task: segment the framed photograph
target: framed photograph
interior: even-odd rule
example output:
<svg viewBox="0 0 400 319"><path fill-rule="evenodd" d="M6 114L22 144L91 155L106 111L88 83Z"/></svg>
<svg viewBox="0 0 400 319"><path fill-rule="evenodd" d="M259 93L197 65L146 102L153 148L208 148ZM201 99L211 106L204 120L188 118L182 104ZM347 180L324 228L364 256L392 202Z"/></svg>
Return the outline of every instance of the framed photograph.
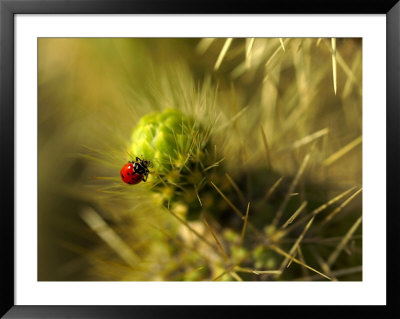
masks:
<svg viewBox="0 0 400 319"><path fill-rule="evenodd" d="M212 311L216 316L254 312L304 316L311 310L347 317L374 312L382 319L400 315L395 299L394 255L398 241L395 194L397 177L399 120L399 6L398 2L352 1L341 6L336 2L321 3L288 1L271 5L245 4L221 8L219 4L141 1L1 1L1 105L0 109L2 196L2 239L5 244L2 261L1 314L6 318L61 318L204 317Z"/></svg>

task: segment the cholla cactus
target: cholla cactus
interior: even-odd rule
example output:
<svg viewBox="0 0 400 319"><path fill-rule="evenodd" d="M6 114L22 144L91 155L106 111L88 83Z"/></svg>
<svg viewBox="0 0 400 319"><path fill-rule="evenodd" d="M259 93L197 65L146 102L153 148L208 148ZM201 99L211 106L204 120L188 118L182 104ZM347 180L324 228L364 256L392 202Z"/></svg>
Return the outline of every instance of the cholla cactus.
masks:
<svg viewBox="0 0 400 319"><path fill-rule="evenodd" d="M189 197L192 197L191 203L197 197L200 201L198 193L202 188L207 177L206 170L211 160L208 156L210 149L209 137L203 126L190 116L184 114L177 109L168 108L163 112L155 112L142 117L132 134L132 142L129 151L133 160L139 154L152 163L152 168L149 181L161 202L169 207L172 201L176 203L185 198L187 203ZM188 207L181 203L181 213L183 208L184 215L188 212ZM193 216L195 212L191 211L189 218Z"/></svg>

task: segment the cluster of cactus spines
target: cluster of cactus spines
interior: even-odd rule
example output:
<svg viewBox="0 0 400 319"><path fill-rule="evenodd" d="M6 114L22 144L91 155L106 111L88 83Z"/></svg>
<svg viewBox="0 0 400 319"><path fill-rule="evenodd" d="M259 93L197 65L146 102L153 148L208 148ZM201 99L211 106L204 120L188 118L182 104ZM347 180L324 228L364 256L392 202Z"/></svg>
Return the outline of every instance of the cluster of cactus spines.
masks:
<svg viewBox="0 0 400 319"><path fill-rule="evenodd" d="M299 200L289 200L290 194L294 192L297 182L304 170L302 164L296 176L291 180L287 178L273 194L268 194L269 199L267 204L265 190L271 188L279 176L268 170L258 168L250 169L232 178L228 174L227 169L215 156L212 151L212 139L200 122L176 109L168 108L161 112L155 112L142 117L133 131L129 152L133 158L139 154L153 163L149 179L150 191L160 204L179 217L185 231L189 230L198 234L197 239L212 245L201 245L196 248L200 254L209 255L210 246L224 253L209 263L207 270L182 275L184 280L200 280L204 278L215 277L219 280L232 280L232 276L239 276L234 272L217 276L233 263L238 263L254 270L253 276L260 269L272 270L278 268L279 253L272 251L268 245L277 245L288 249L295 246L288 246L280 242L291 233L282 228L283 220L276 220L277 212L283 209L295 212L306 205ZM244 212L246 199L237 187L244 187L248 178L257 183L257 188L252 193L252 210L248 219ZM217 236L208 223L204 223L207 217L215 227L219 227ZM305 227L301 224L293 234L298 237ZM191 264L199 266L200 259L191 257ZM258 275L258 279L273 278L267 275ZM251 274L245 273L240 278L250 279ZM188 240L182 233L183 241ZM278 272L283 269L282 263Z"/></svg>

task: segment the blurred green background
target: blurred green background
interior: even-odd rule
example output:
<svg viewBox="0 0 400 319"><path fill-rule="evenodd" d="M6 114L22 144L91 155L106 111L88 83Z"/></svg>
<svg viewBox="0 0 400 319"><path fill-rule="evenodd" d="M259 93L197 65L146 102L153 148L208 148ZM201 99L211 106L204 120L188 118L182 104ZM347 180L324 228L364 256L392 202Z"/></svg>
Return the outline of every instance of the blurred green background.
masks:
<svg viewBox="0 0 400 319"><path fill-rule="evenodd" d="M224 161L224 169L231 174L252 206L274 205L275 212L287 195L284 191L269 204L257 197L258 190L266 194L279 177L285 177L287 190L306 156L312 151L307 169L291 196L308 200L307 212L351 188L355 197L346 202L346 197L335 205L340 208L339 218L310 238L319 240L317 247L305 248L311 257L305 254L307 263L325 272L344 272L340 280L361 280L361 226L344 245L332 269L326 269L326 263L361 213L362 157L362 39L261 39L218 39L40 38L38 56L38 113L39 141L38 280L50 281L111 280L211 280L224 270L224 264L214 258L215 252L205 252L207 262L200 262L195 256L194 239L177 226L178 222L155 204L145 186L127 189L119 179L119 170L129 159L127 152L132 131L143 115L181 104L199 120L210 121L196 106L213 102L207 115L218 117L221 132L216 132L213 138ZM251 238L246 253L253 254L254 267L273 267L280 264L282 256L263 250L262 245ZM216 218L217 237L228 247L231 231L236 239L241 230L225 226L225 220ZM285 280L292 280L313 275L296 265L292 265L293 271ZM288 219L300 202L290 199L291 212L285 212L284 218ZM207 231L203 224L194 221L191 226L200 232ZM234 173L238 166L249 173L244 177ZM287 252L291 247L278 239L277 245ZM190 247L186 252L175 242L176 238ZM261 280L254 274L241 279L248 280ZM232 248L229 255L242 254ZM233 274L225 280L239 280ZM262 229L272 221L263 221ZM268 179L258 172L268 172ZM267 138L268 156L263 135Z"/></svg>

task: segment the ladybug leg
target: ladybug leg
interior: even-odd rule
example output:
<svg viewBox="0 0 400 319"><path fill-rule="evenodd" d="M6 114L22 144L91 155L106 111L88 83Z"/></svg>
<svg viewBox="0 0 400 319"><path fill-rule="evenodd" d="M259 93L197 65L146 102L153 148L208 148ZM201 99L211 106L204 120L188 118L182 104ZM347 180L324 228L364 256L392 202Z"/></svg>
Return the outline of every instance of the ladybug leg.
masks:
<svg viewBox="0 0 400 319"><path fill-rule="evenodd" d="M146 171L145 175L144 173L143 182L146 182L148 177L148 173Z"/></svg>

